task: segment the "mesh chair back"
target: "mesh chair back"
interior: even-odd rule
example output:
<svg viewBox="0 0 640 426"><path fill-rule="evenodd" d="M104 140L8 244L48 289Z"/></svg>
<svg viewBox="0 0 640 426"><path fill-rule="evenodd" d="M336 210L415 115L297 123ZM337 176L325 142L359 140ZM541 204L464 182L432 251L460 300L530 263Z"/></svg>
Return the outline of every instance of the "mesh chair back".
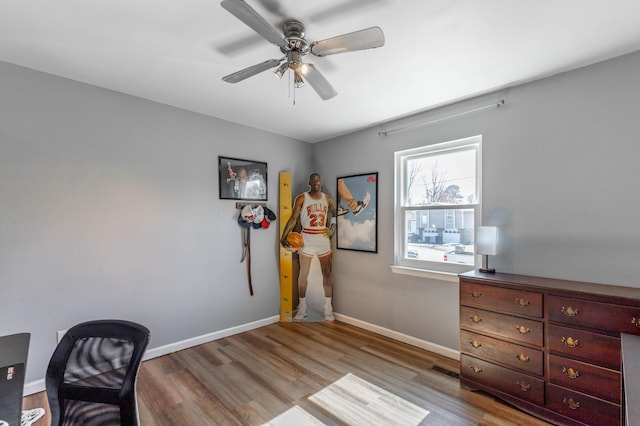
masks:
<svg viewBox="0 0 640 426"><path fill-rule="evenodd" d="M135 390L137 373L150 336L149 330L143 326L131 322L118 320L101 320L79 324L69 329L55 350L47 369L46 386L52 417L52 426L59 425L139 425Z"/></svg>

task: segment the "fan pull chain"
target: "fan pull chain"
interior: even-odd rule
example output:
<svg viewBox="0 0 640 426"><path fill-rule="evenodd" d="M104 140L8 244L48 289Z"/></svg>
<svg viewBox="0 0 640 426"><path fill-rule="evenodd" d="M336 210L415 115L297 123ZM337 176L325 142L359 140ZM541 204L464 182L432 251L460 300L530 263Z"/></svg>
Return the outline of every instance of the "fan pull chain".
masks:
<svg viewBox="0 0 640 426"><path fill-rule="evenodd" d="M297 105L296 104L296 92L295 79L292 80L292 75L294 75L294 73L291 69L289 72L289 90L290 94L293 87L293 106Z"/></svg>

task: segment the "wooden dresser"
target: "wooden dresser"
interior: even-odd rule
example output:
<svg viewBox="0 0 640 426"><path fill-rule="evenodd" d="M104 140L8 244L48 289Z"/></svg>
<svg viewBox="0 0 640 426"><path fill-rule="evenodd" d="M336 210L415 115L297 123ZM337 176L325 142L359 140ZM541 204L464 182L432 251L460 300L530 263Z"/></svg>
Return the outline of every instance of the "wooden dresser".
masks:
<svg viewBox="0 0 640 426"><path fill-rule="evenodd" d="M460 275L460 325L461 383L466 388L486 391L533 415L558 425L624 425L623 390L621 372L621 333L640 335L640 288L633 288L501 273L487 274L473 271Z"/></svg>

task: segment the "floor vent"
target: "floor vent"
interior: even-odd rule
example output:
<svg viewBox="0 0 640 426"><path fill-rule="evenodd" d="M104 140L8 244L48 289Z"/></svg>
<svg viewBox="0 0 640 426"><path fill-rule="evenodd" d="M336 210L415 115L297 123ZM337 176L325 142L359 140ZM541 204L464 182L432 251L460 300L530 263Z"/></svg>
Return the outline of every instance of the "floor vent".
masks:
<svg viewBox="0 0 640 426"><path fill-rule="evenodd" d="M459 373L454 372L441 367L436 365L435 365L430 369L440 373L441 373L459 380L461 378L460 377Z"/></svg>

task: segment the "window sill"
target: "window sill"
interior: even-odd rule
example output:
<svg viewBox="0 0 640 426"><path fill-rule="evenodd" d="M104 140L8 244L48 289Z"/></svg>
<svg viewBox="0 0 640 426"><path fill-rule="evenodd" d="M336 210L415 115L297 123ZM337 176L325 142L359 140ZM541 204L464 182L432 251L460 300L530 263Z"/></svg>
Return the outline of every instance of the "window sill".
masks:
<svg viewBox="0 0 640 426"><path fill-rule="evenodd" d="M424 278L430 278L442 281L454 282L458 283L458 273L445 272L441 271L429 270L408 267L402 266L391 265L390 267L393 273L407 275Z"/></svg>

